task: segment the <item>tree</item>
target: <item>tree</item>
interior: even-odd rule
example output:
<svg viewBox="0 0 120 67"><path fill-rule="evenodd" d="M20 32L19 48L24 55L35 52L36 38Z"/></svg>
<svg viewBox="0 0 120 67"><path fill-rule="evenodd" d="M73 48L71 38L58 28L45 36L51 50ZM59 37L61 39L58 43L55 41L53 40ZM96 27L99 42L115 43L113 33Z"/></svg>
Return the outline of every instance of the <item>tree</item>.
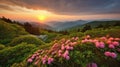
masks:
<svg viewBox="0 0 120 67"><path fill-rule="evenodd" d="M81 31L82 32L86 32L84 31L91 30L92 29L90 25L85 25Z"/></svg>

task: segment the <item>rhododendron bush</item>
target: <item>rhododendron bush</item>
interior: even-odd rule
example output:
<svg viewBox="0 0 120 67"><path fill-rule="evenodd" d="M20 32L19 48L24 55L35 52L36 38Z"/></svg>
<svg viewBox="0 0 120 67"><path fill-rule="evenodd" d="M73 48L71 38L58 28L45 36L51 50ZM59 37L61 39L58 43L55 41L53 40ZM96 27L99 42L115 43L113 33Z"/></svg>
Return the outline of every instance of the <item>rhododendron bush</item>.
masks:
<svg viewBox="0 0 120 67"><path fill-rule="evenodd" d="M93 38L89 35L86 36L82 38L77 37L67 38L63 38L60 40L55 40L52 46L49 48L45 47L47 48L37 50L34 54L30 55L25 61L27 66L38 66L42 67L46 66L57 67L114 67L112 66L117 67L119 67L120 63L120 38L115 38L108 36L96 38Z"/></svg>

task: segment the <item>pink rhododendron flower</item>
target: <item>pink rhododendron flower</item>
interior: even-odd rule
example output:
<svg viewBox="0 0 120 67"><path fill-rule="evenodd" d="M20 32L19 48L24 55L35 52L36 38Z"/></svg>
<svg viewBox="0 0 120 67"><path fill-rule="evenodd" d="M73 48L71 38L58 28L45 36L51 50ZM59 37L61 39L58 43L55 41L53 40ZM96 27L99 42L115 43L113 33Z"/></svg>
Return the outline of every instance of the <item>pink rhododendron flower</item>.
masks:
<svg viewBox="0 0 120 67"><path fill-rule="evenodd" d="M105 46L104 42L100 42L99 45L100 48L104 48Z"/></svg>
<svg viewBox="0 0 120 67"><path fill-rule="evenodd" d="M65 48L63 44L61 47L61 50L64 50Z"/></svg>
<svg viewBox="0 0 120 67"><path fill-rule="evenodd" d="M106 55L104 56L115 58L117 57L117 54L116 53L107 51L108 52L103 53Z"/></svg>
<svg viewBox="0 0 120 67"><path fill-rule="evenodd" d="M98 41L99 40L95 39L94 38L93 43L98 42Z"/></svg>
<svg viewBox="0 0 120 67"><path fill-rule="evenodd" d="M119 46L119 42L115 41L111 43L115 46Z"/></svg>
<svg viewBox="0 0 120 67"><path fill-rule="evenodd" d="M49 57L48 60L48 64L51 64L53 62L53 58Z"/></svg>
<svg viewBox="0 0 120 67"><path fill-rule="evenodd" d="M94 40L90 39L87 41L92 43L93 41Z"/></svg>
<svg viewBox="0 0 120 67"><path fill-rule="evenodd" d="M70 50L73 50L73 47L70 47Z"/></svg>
<svg viewBox="0 0 120 67"><path fill-rule="evenodd" d="M80 42L85 43L86 43L86 40L83 40Z"/></svg>
<svg viewBox="0 0 120 67"><path fill-rule="evenodd" d="M69 55L69 51L67 50L66 50L63 55L64 59L65 58Z"/></svg>
<svg viewBox="0 0 120 67"><path fill-rule="evenodd" d="M71 48L69 47L71 46L67 45L64 47L68 50Z"/></svg>
<svg viewBox="0 0 120 67"><path fill-rule="evenodd" d="M64 43L67 44L71 41L69 40L68 40Z"/></svg>
<svg viewBox="0 0 120 67"><path fill-rule="evenodd" d="M62 53L62 50L57 51L60 53Z"/></svg>
<svg viewBox="0 0 120 67"><path fill-rule="evenodd" d="M98 67L96 63L91 63L87 64L87 66L85 67Z"/></svg>
<svg viewBox="0 0 120 67"><path fill-rule="evenodd" d="M99 42L95 42L95 45L98 49L99 47Z"/></svg>
<svg viewBox="0 0 120 67"><path fill-rule="evenodd" d="M73 40L76 38L74 37L70 38Z"/></svg>
<svg viewBox="0 0 120 67"><path fill-rule="evenodd" d="M45 64L47 60L48 56L46 54L42 59L42 63Z"/></svg>
<svg viewBox="0 0 120 67"><path fill-rule="evenodd" d="M87 35L86 38L89 39L90 37L90 35Z"/></svg>
<svg viewBox="0 0 120 67"><path fill-rule="evenodd" d="M80 38L78 37L77 37L73 40L78 40Z"/></svg>
<svg viewBox="0 0 120 67"><path fill-rule="evenodd" d="M69 61L70 57L68 55L65 57L67 61L68 59Z"/></svg>
<svg viewBox="0 0 120 67"><path fill-rule="evenodd" d="M114 49L115 47L115 46L111 44L110 43L109 48Z"/></svg>
<svg viewBox="0 0 120 67"><path fill-rule="evenodd" d="M116 58L117 56L117 54L112 52L110 56L113 58Z"/></svg>
<svg viewBox="0 0 120 67"><path fill-rule="evenodd" d="M108 39L107 43L110 44L113 42L109 40Z"/></svg>
<svg viewBox="0 0 120 67"><path fill-rule="evenodd" d="M111 36L108 40L112 41L113 40L115 39L112 37Z"/></svg>
<svg viewBox="0 0 120 67"><path fill-rule="evenodd" d="M69 51L67 49L64 54L69 55Z"/></svg>
<svg viewBox="0 0 120 67"><path fill-rule="evenodd" d="M33 61L30 57L27 61L27 62L31 63Z"/></svg>
<svg viewBox="0 0 120 67"><path fill-rule="evenodd" d="M111 52L107 51L103 54L108 57L111 56Z"/></svg>
<svg viewBox="0 0 120 67"><path fill-rule="evenodd" d="M38 60L33 64L37 65L39 62L39 60Z"/></svg>
<svg viewBox="0 0 120 67"><path fill-rule="evenodd" d="M33 59L36 57L34 56L30 57Z"/></svg>
<svg viewBox="0 0 120 67"><path fill-rule="evenodd" d="M106 37L102 37L99 39L103 40L107 40L107 38Z"/></svg>
<svg viewBox="0 0 120 67"><path fill-rule="evenodd" d="M119 41L120 39L118 38L113 39Z"/></svg>

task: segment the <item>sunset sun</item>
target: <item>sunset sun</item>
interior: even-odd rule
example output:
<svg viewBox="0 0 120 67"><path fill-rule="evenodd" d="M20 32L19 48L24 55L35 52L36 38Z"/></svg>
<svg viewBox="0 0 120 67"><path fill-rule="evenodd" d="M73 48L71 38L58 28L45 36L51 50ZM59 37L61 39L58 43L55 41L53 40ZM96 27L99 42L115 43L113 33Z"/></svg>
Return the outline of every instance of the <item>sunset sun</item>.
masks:
<svg viewBox="0 0 120 67"><path fill-rule="evenodd" d="M46 16L44 15L39 15L38 18L40 21L45 21L46 20Z"/></svg>

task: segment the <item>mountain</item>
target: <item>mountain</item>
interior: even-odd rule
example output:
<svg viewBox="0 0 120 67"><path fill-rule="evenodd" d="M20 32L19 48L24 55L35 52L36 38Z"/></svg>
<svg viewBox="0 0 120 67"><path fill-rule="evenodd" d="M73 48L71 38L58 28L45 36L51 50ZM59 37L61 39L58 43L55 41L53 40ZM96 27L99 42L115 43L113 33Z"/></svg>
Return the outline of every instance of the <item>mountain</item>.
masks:
<svg viewBox="0 0 120 67"><path fill-rule="evenodd" d="M86 25L90 25L92 28L97 27L100 25L101 27L101 25L104 26L108 27L109 26L120 26L120 20L102 20L104 21L101 20L99 21L91 21L87 23L73 27L68 30L73 30L82 28Z"/></svg>
<svg viewBox="0 0 120 67"><path fill-rule="evenodd" d="M88 23L87 21L79 20L75 21L71 21L61 22L55 22L57 21L46 23L50 26L54 28L52 29L56 31L61 31L66 30L70 28L75 27L79 25L82 25Z"/></svg>
<svg viewBox="0 0 120 67"><path fill-rule="evenodd" d="M47 29L49 30L54 29L52 27L46 24L41 23L37 22L30 22L30 24L34 27L38 27L42 29Z"/></svg>
<svg viewBox="0 0 120 67"><path fill-rule="evenodd" d="M112 26L118 24L116 25L120 25L120 20L112 20L114 21L110 20L106 21L108 20L104 21L93 21L88 23L82 26L89 25L92 27L97 27L99 25L108 25Z"/></svg>

